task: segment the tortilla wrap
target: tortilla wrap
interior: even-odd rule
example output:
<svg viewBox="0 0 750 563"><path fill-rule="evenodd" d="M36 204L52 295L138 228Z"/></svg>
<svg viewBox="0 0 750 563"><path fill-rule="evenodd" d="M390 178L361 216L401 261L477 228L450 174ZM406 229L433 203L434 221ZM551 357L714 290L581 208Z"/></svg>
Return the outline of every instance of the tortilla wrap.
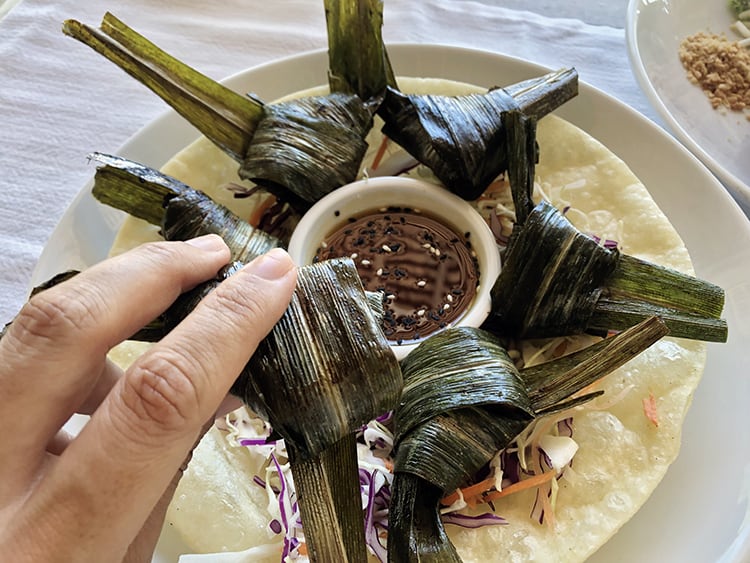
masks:
<svg viewBox="0 0 750 563"><path fill-rule="evenodd" d="M528 490L494 502L495 512L508 520L508 525L466 529L450 525L446 527L464 562L503 561L583 561L609 539L647 500L679 452L681 426L706 362L704 343L666 338L601 382L604 397L575 415L573 436L579 447L571 466L559 481L559 491L553 524L540 524L529 517L535 494ZM537 137L541 156L536 171L536 197L543 195L560 209L569 208L566 215L581 231L617 241L625 253L687 273L693 273L689 255L676 231L629 168L602 144L568 122L551 115L539 121ZM225 439L226 433L214 428L201 441L179 486L168 513L168 524L177 530L191 550L200 553L243 550L255 546L275 544L247 560L279 561L282 537L270 531L266 491L251 480L260 469L247 448L235 446ZM236 175L238 165L203 137L175 156L161 170L207 193L247 218L256 200L235 200L228 191L216 188L228 182L242 183ZM399 85L404 92L454 94L481 91L474 86L441 80L400 78ZM155 227L128 217L112 249L115 254L142 242L159 238ZM364 162L365 169L380 144L380 124L377 120L369 138L370 150ZM644 414L643 400L653 396L658 426ZM133 354L130 343L114 351L114 358L124 353ZM410 173L425 176L424 168Z"/></svg>

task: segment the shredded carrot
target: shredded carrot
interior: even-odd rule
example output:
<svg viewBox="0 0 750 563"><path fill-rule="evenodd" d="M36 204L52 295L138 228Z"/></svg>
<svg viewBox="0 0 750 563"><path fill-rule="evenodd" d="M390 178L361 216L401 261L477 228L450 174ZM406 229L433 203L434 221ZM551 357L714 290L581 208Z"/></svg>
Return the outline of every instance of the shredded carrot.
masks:
<svg viewBox="0 0 750 563"><path fill-rule="evenodd" d="M656 400L653 393L649 393L648 397L643 399L642 401L644 413L646 417L655 427L659 426L658 414L657 409Z"/></svg>
<svg viewBox="0 0 750 563"><path fill-rule="evenodd" d="M386 467L387 470L392 473L394 472L394 462L389 459L384 459L384 463Z"/></svg>
<svg viewBox="0 0 750 563"><path fill-rule="evenodd" d="M491 490L494 486L495 481L493 476L485 480L460 490L465 500L468 505L473 507L480 502L486 502L498 499L511 494L539 486L550 481L555 478L556 471L552 470L528 478L512 484L504 488L500 491L496 490ZM448 506L454 503L459 498L457 491L441 499L441 504Z"/></svg>
<svg viewBox="0 0 750 563"><path fill-rule="evenodd" d="M256 227L259 225L264 213L276 203L276 196L270 195L254 208L248 220L251 226Z"/></svg>
<svg viewBox="0 0 750 563"><path fill-rule="evenodd" d="M384 136L379 147L375 157L370 167L371 170L376 170L380 163L384 155L389 141L388 137Z"/></svg>
<svg viewBox="0 0 750 563"><path fill-rule="evenodd" d="M308 551L305 542L303 542L299 544L298 548L298 552L299 554L304 556L308 555Z"/></svg>
<svg viewBox="0 0 750 563"><path fill-rule="evenodd" d="M493 475L484 480L461 489L461 493L464 497L464 499L471 498L478 496L487 491L493 488L495 484L495 479ZM442 499L441 502L444 506L449 506L459 499L459 495L457 491L455 491Z"/></svg>
<svg viewBox="0 0 750 563"><path fill-rule="evenodd" d="M500 491L492 491L483 496L482 500L487 501L491 501L528 489L539 486L554 479L557 473L556 471L552 470L528 478L515 483L504 488Z"/></svg>

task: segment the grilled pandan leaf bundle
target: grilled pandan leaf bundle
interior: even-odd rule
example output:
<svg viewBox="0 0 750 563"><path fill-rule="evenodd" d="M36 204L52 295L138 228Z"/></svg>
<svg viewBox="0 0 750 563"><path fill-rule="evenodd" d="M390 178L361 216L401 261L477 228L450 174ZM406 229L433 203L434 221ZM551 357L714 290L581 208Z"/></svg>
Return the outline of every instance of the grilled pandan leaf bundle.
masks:
<svg viewBox="0 0 750 563"><path fill-rule="evenodd" d="M406 95L391 87L387 88L385 97L378 111L385 123L383 133L400 145L415 158L428 167L449 190L468 200L475 200L501 174L507 170L512 149L503 122L505 112L517 110L534 119L539 119L577 94L578 76L574 69L565 69L507 87L494 89L486 93L457 96L423 95Z"/></svg>
<svg viewBox="0 0 750 563"><path fill-rule="evenodd" d="M368 146L364 140L372 125L372 111L354 94L334 93L329 95L304 98L264 106L264 117L258 124L254 135L239 169L239 176L263 186L298 209L304 209L335 189L356 179L360 165ZM285 190L293 190L293 198Z"/></svg>
<svg viewBox="0 0 750 563"><path fill-rule="evenodd" d="M727 324L721 317L725 295L721 288L697 278L620 253L617 249L606 248L590 237L579 232L562 213L547 202L541 202L530 213L527 220L513 234L503 258L503 268L492 290L492 314L485 326L496 333L522 338L546 337L584 333L605 334L609 331L623 330L650 316L660 316L669 327L671 336L710 341L727 341Z"/></svg>
<svg viewBox="0 0 750 563"><path fill-rule="evenodd" d="M396 81L386 49L382 39L383 11L383 0L324 0L329 50L329 84L331 92L342 92L356 94L360 99L378 103L384 94L386 86L397 87Z"/></svg>
<svg viewBox="0 0 750 563"><path fill-rule="evenodd" d="M356 431L372 419L395 408L403 385L399 364L380 328L383 312L382 295L365 292L353 262L347 258L326 261L299 268L297 286L288 309L257 350L230 390L266 420L285 441L300 507L307 546L312 561L367 562L356 448ZM236 262L224 268L216 277L183 294L162 317L165 333L177 325L203 298L243 265ZM150 341L154 332L139 335Z"/></svg>
<svg viewBox="0 0 750 563"><path fill-rule="evenodd" d="M206 194L152 168L118 157L95 153L90 157L101 165L97 168L92 195L101 202L126 212L133 216L161 227L161 232L166 240L185 240L207 234L219 234L230 248L232 260L246 263L276 247L284 246L281 241L259 229L254 228L246 221L237 216L224 206L215 202Z"/></svg>
<svg viewBox="0 0 750 563"><path fill-rule="evenodd" d="M428 339L403 360L404 391L396 413L395 462L391 507L389 513L388 555L392 563L426 561L457 562L462 560L446 535L440 516L440 501L448 493L468 484L499 450L503 449L537 417L585 402L599 393L572 397L582 389L628 361L667 333L665 325L655 317L622 333L569 356L519 372L496 337L482 329L466 328L449 329Z"/></svg>
<svg viewBox="0 0 750 563"><path fill-rule="evenodd" d="M484 327L505 336L528 338L560 336L584 333L605 334L610 331L621 331L651 316L659 316L669 327L671 336L700 340L724 342L727 338L727 324L721 317L724 304L724 292L720 287L696 278L622 253L616 248L608 248L576 229L561 212L545 201L535 205L532 198L535 162L535 120L515 109L504 114L508 144L514 148L508 172L508 176L516 214L516 222L503 258L503 268L492 290L492 313Z"/></svg>
<svg viewBox="0 0 750 563"><path fill-rule="evenodd" d="M380 328L380 320L372 313L355 266L349 258L322 262L299 269L297 288L287 311L258 349L232 390L254 410L268 419L276 432L284 436L299 499L305 535L312 561L367 561L359 484L355 433L363 424L396 407L403 383L399 365Z"/></svg>
<svg viewBox="0 0 750 563"><path fill-rule="evenodd" d="M329 29L341 30L328 36L333 94L267 105L254 97L240 95L179 61L130 28L108 12L97 29L71 19L64 23L63 31L100 53L152 90L225 152L240 163L239 177L256 182L301 211L331 191L355 179L367 147L364 139L372 125L372 117L380 97L371 101L392 77L380 33L382 22L382 2L374 0L343 3L348 9L334 9L338 2L330 2ZM357 49L352 48L353 40L350 29L367 29L365 36L357 36ZM374 73L358 77L359 72Z"/></svg>

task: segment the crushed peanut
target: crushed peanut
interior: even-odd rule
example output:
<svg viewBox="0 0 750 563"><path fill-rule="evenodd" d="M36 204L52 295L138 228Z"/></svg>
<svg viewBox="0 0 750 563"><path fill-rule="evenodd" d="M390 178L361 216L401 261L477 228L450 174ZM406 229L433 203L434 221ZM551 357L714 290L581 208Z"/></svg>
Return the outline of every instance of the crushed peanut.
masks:
<svg viewBox="0 0 750 563"><path fill-rule="evenodd" d="M750 51L723 36L700 32L683 39L679 51L679 57L691 82L700 86L708 97L714 109L722 106L735 111L744 111L746 118L750 121Z"/></svg>

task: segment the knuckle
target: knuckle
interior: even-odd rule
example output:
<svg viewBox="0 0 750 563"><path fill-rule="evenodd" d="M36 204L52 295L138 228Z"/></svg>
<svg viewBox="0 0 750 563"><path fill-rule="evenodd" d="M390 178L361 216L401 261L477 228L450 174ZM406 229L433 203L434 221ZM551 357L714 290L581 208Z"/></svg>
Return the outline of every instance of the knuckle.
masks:
<svg viewBox="0 0 750 563"><path fill-rule="evenodd" d="M266 315L266 307L264 301L256 295L250 295L248 291L237 284L230 284L224 283L218 289L214 291L214 302L212 307L214 311L223 317L229 317L261 319Z"/></svg>
<svg viewBox="0 0 750 563"><path fill-rule="evenodd" d="M165 241L156 241L142 244L138 249L145 259L158 264L167 261L174 260L176 256L175 251L179 245Z"/></svg>
<svg viewBox="0 0 750 563"><path fill-rule="evenodd" d="M46 291L35 296L25 304L13 322L13 332L17 339L25 343L36 342L40 340L55 340L68 334L78 335L96 325L100 310L99 304L93 294L68 288L64 291L54 292Z"/></svg>
<svg viewBox="0 0 750 563"><path fill-rule="evenodd" d="M157 353L149 354L126 375L124 399L125 405L135 416L140 423L157 426L166 431L181 431L198 416L200 401L200 394L191 375L196 371L196 363L187 351L163 350Z"/></svg>

